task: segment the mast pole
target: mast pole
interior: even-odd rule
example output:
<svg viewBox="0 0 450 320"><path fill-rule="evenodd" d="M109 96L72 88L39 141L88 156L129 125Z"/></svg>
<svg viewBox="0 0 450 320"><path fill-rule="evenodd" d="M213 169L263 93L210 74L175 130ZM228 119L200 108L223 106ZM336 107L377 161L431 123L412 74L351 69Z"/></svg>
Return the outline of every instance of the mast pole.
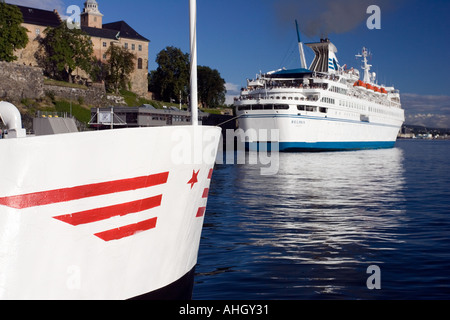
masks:
<svg viewBox="0 0 450 320"><path fill-rule="evenodd" d="M198 106L197 73L197 32L196 25L197 15L196 0L189 0L190 8L190 55L191 61L190 84L190 90L191 116L191 124L194 126L198 126Z"/></svg>
<svg viewBox="0 0 450 320"><path fill-rule="evenodd" d="M371 83L370 68L371 70L372 65L368 64L368 59L367 61L368 54L368 50L364 47L363 47L361 56L358 53L357 57L362 57L363 59L363 64L364 64L362 68L364 71L364 82L367 83Z"/></svg>
<svg viewBox="0 0 450 320"><path fill-rule="evenodd" d="M299 28L297 20L295 20L297 33L299 50L300 54L301 66L301 68L306 69L307 69L306 61L304 51L303 44L301 41L300 35Z"/></svg>

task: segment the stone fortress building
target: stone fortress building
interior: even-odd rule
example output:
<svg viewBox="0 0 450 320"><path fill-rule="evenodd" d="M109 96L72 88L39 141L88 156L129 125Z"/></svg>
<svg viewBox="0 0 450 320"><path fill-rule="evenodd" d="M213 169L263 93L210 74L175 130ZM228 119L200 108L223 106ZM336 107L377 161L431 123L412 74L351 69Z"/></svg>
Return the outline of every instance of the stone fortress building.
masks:
<svg viewBox="0 0 450 320"><path fill-rule="evenodd" d="M99 11L99 6L96 0L87 0L84 4L84 8L80 18L81 29L91 37L95 57L105 63L107 59L106 52L111 45L122 46L132 52L136 57L134 70L130 76L131 91L139 95L143 96L148 93L148 67L149 45L150 41L141 35L124 21L120 21L103 24L103 14ZM63 22L57 11L50 11L22 6L18 6L22 13L24 21L23 25L28 31L29 42L26 48L17 51L18 63L33 66L37 66L35 55L38 49L39 43L39 37L45 36L44 31L47 27L55 27Z"/></svg>

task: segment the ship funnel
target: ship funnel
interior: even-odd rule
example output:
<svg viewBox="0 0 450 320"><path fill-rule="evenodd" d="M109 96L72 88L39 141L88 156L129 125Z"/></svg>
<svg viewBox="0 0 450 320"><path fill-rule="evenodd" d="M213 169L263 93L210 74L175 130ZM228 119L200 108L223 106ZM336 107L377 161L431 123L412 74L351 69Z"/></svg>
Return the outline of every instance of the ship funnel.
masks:
<svg viewBox="0 0 450 320"><path fill-rule="evenodd" d="M329 39L325 38L326 39L321 39L319 43L310 43L306 45L312 49L316 55L314 60L310 67L311 71L315 72L336 73L339 69L338 60L336 56L337 50L335 46L331 43Z"/></svg>
<svg viewBox="0 0 450 320"><path fill-rule="evenodd" d="M22 123L21 116L19 111L13 104L6 102L0 101L0 118L7 127L8 129L8 138L21 138L26 136L26 130L22 128Z"/></svg>

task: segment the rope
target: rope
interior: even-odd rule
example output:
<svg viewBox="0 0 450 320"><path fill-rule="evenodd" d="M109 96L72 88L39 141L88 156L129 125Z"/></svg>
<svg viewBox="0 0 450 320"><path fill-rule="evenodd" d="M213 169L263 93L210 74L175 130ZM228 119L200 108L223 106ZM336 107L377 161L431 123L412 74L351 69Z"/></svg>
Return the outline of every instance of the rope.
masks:
<svg viewBox="0 0 450 320"><path fill-rule="evenodd" d="M230 119L217 125L218 126L220 126L227 123L237 119L243 116L244 115L239 115L241 116L237 116Z"/></svg>

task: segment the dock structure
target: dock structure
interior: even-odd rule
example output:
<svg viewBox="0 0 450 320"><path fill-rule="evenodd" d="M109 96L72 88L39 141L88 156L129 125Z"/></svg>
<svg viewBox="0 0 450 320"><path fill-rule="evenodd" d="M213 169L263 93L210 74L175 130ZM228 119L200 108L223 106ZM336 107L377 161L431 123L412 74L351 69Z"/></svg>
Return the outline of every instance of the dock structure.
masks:
<svg viewBox="0 0 450 320"><path fill-rule="evenodd" d="M120 127L124 128L141 127L174 126L181 125L187 125L191 123L191 113L187 111L181 110L175 107L170 107L162 109L157 109L150 105L143 105L138 107L118 107L96 108L91 108L91 120L89 124L91 127L101 129L109 129L112 127ZM199 123L201 126L203 119L208 118L208 114L199 111Z"/></svg>
<svg viewBox="0 0 450 320"><path fill-rule="evenodd" d="M77 124L74 118L66 115L60 115L56 113L41 113L33 119L33 130L35 135L38 136L58 134L78 132Z"/></svg>

